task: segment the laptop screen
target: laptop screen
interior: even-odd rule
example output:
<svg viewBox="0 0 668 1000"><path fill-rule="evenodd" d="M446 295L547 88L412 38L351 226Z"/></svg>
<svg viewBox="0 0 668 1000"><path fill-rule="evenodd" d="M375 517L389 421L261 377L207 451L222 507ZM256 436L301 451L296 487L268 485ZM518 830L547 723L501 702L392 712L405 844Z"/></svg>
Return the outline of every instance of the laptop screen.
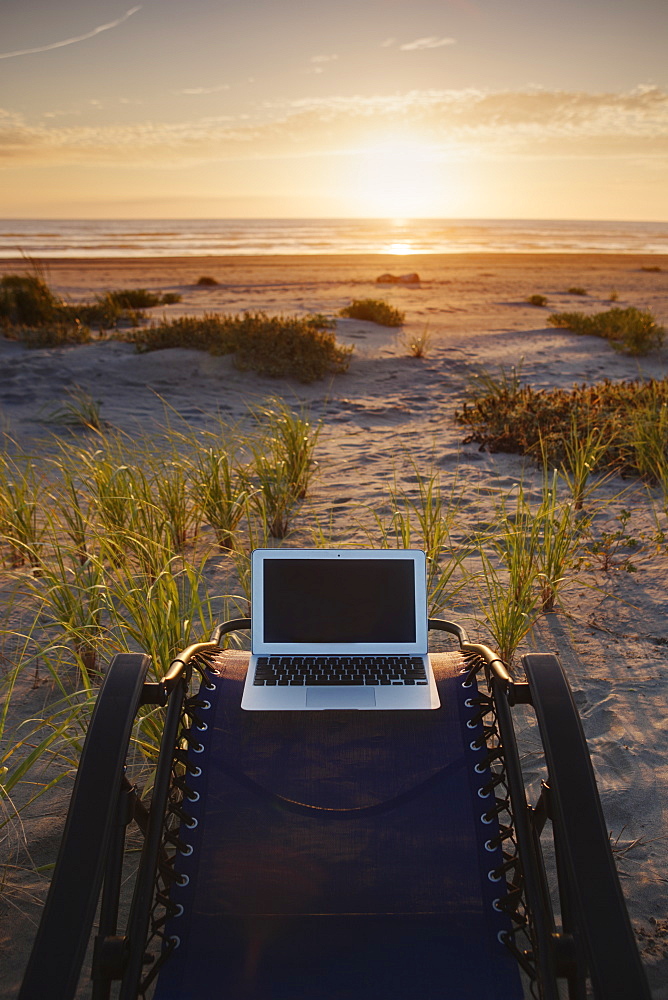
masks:
<svg viewBox="0 0 668 1000"><path fill-rule="evenodd" d="M376 653L425 655L427 651L426 559L424 551L403 549L286 549L255 549L252 554L251 636L253 653L298 654Z"/></svg>
<svg viewBox="0 0 668 1000"><path fill-rule="evenodd" d="M415 564L412 558L376 559L361 559L275 558L263 562L263 634L265 643L414 643L416 639Z"/></svg>

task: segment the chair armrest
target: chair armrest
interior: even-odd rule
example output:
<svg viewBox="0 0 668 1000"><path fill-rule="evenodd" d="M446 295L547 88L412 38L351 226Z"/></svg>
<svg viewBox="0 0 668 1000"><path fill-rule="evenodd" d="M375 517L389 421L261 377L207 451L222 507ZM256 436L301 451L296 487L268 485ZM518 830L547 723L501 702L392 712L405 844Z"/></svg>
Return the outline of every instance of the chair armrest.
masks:
<svg viewBox="0 0 668 1000"><path fill-rule="evenodd" d="M74 996L94 917L102 881L107 849L118 806L118 797L132 728L141 699L144 680L150 660L142 653L118 654L111 662L96 701L81 756L57 861L42 917L19 995L19 1000L66 1000Z"/></svg>
<svg viewBox="0 0 668 1000"><path fill-rule="evenodd" d="M549 808L552 818L562 900L562 917L575 925L566 929L583 943L595 997L601 1000L650 1000L650 995L618 877L585 736L570 687L557 657L551 654L528 654L522 657L542 739L548 772Z"/></svg>

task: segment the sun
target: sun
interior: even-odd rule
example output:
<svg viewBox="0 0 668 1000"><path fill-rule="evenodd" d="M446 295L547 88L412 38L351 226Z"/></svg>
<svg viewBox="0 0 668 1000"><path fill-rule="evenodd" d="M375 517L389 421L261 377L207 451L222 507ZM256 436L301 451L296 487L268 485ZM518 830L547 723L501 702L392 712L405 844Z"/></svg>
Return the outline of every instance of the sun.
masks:
<svg viewBox="0 0 668 1000"><path fill-rule="evenodd" d="M350 196L365 215L392 218L413 218L438 214L438 207L442 200L443 186L443 166L440 157L428 143L410 135L395 135L380 139L355 151L351 163Z"/></svg>

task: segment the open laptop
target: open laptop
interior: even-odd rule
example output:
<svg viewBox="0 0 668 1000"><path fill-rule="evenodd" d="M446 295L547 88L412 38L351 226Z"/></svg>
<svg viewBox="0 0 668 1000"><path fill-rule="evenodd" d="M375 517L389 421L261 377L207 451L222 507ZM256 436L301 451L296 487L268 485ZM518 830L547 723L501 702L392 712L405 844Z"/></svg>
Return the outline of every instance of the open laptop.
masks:
<svg viewBox="0 0 668 1000"><path fill-rule="evenodd" d="M241 704L246 710L389 710L438 708L440 702L427 650L426 556L421 550L355 549L259 549L252 552L251 656Z"/></svg>

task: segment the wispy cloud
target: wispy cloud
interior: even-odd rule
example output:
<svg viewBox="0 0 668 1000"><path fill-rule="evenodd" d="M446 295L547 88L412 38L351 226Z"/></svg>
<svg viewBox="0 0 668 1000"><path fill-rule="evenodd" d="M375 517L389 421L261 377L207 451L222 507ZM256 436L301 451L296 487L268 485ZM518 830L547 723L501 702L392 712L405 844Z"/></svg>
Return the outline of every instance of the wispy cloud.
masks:
<svg viewBox="0 0 668 1000"><path fill-rule="evenodd" d="M424 37L408 43L405 43L399 46L400 50L405 51L416 51L434 49L455 44L455 38L445 37L430 36Z"/></svg>
<svg viewBox="0 0 668 1000"><path fill-rule="evenodd" d="M310 66L309 72L318 74L323 73L325 65L332 63L338 59L338 54L321 54L310 57L309 61L311 65Z"/></svg>
<svg viewBox="0 0 668 1000"><path fill-rule="evenodd" d="M101 25L82 35L76 36L60 41L37 47L13 51L4 53L0 53L0 59L6 59L14 57L39 53L71 45L86 40L106 31L117 27L141 9L141 5L130 9L117 20Z"/></svg>
<svg viewBox="0 0 668 1000"><path fill-rule="evenodd" d="M192 96L207 95L229 90L231 85L227 84L222 84L211 87L200 87L184 88L176 91L172 91L173 94L178 95L185 95Z"/></svg>
<svg viewBox="0 0 668 1000"><path fill-rule="evenodd" d="M315 156L323 153L347 155L387 136L407 134L426 142L435 155L476 155L486 157L623 157L644 155L668 166L668 92L657 87L640 87L624 93L598 93L537 90L528 91L436 90L387 95L307 99L259 104L251 115L206 117L170 123L151 121L127 124L66 125L53 121L31 124L19 114L0 110L0 162L6 166L65 163L159 164L174 166L213 160Z"/></svg>

